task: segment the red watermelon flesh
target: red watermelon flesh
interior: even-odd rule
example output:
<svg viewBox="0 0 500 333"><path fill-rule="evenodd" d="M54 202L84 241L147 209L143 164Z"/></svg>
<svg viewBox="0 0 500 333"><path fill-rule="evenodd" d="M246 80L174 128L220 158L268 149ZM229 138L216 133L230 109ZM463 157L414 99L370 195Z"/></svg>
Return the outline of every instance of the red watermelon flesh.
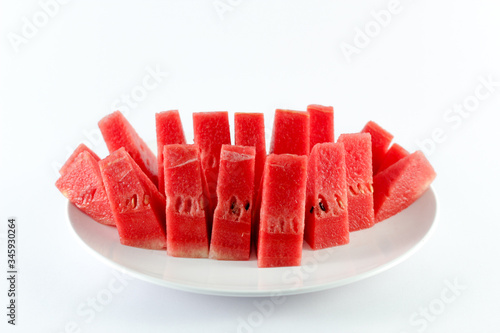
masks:
<svg viewBox="0 0 500 333"><path fill-rule="evenodd" d="M70 157L71 163L65 167L64 172L60 178L56 181L56 186L67 199L82 211L101 224L114 226L115 222L112 211L103 182L98 162L94 156L88 151L84 149L75 157Z"/></svg>
<svg viewBox="0 0 500 333"><path fill-rule="evenodd" d="M78 156L81 152L86 151L97 161L99 161L100 157L84 144L82 142L75 150L70 156L65 163L61 168L59 172L62 176L63 175L65 174L68 168Z"/></svg>
<svg viewBox="0 0 500 333"><path fill-rule="evenodd" d="M162 249L166 248L165 227L165 199L152 182L130 156L124 148L120 148L99 162L102 176L120 238L120 242L125 245L148 249Z"/></svg>
<svg viewBox="0 0 500 333"><path fill-rule="evenodd" d="M193 113L194 137L194 141L199 147L201 152L200 156L204 175L208 187L210 199L210 205L212 209L216 207L217 203L217 184L219 169L221 147L225 144L231 144L230 130L228 116L228 112L202 112L198 113Z"/></svg>
<svg viewBox="0 0 500 333"><path fill-rule="evenodd" d="M164 146L164 158L165 188L167 199L166 215L167 219L167 251L169 255L177 257L200 258L207 258L209 253L209 232L207 220L210 211L207 188L205 183L204 185L198 145L187 145L173 144Z"/></svg>
<svg viewBox="0 0 500 333"><path fill-rule="evenodd" d="M99 127L110 153L111 153L123 147L130 155L143 171L152 181L157 187L158 183L157 160L154 154L140 137L135 130L120 111L116 111L105 117L99 121Z"/></svg>
<svg viewBox="0 0 500 333"><path fill-rule="evenodd" d="M158 179L158 188L161 193L165 195L165 186L163 160L163 147L168 144L186 144L183 128L178 110L173 110L171 111L167 111L156 113L155 117L156 123L157 145Z"/></svg>
<svg viewBox="0 0 500 333"><path fill-rule="evenodd" d="M310 116L310 152L316 144L321 143L330 142L334 142L334 111L332 106L323 106L315 104L307 106L307 111Z"/></svg>
<svg viewBox="0 0 500 333"><path fill-rule="evenodd" d="M322 249L349 243L349 237L348 206L346 175L345 152L343 143L321 143L312 148L308 163L308 181L306 202L305 229L305 239L309 244L313 250Z"/></svg>
<svg viewBox="0 0 500 333"><path fill-rule="evenodd" d="M277 109L275 113L273 133L270 150L270 154L284 154L309 155L310 143L310 117L307 112Z"/></svg>
<svg viewBox="0 0 500 333"><path fill-rule="evenodd" d="M382 221L400 212L405 209L417 200L429 187L436 176L436 174L429 162L421 151L417 151L400 160L375 176L373 185L374 187L374 198L375 218L376 222Z"/></svg>
<svg viewBox="0 0 500 333"><path fill-rule="evenodd" d="M242 146L252 146L256 148L255 162L254 203L260 184L267 154L266 151L264 113L235 113L235 144Z"/></svg>
<svg viewBox="0 0 500 333"><path fill-rule="evenodd" d="M255 147L222 145L217 192L218 198L218 204L214 214L213 225L209 257L213 259L224 260L248 260L250 256L251 236L251 229L255 175L255 160L256 152Z"/></svg>
<svg viewBox="0 0 500 333"><path fill-rule="evenodd" d="M391 147L387 152L377 172L377 174L384 170L401 159L409 155L409 152L397 143L394 143Z"/></svg>
<svg viewBox="0 0 500 333"><path fill-rule="evenodd" d="M372 145L369 133L357 133L353 134L342 134L337 141L344 143L346 158L346 170L348 193L348 204L349 226L351 232L372 227L374 224L373 195L372 156L371 149Z"/></svg>
<svg viewBox="0 0 500 333"><path fill-rule="evenodd" d="M372 156L373 170L373 174L376 174L383 160L393 138L393 135L385 130L376 123L370 120L365 126L361 132L362 133L370 133L372 142Z"/></svg>
<svg viewBox="0 0 500 333"><path fill-rule="evenodd" d="M298 266L301 262L304 227L305 207L307 176L307 156L301 156L285 154L283 155L269 155L266 161L263 180L262 206L260 213L260 221L258 243L258 267Z"/></svg>

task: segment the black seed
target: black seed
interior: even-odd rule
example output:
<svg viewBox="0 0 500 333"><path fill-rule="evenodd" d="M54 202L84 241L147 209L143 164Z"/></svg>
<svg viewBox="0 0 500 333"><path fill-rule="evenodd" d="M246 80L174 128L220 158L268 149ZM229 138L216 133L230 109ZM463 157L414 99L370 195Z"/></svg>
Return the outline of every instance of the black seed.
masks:
<svg viewBox="0 0 500 333"><path fill-rule="evenodd" d="M314 207L311 207L310 212L312 214L314 210Z"/></svg>
<svg viewBox="0 0 500 333"><path fill-rule="evenodd" d="M248 211L250 207L250 203L247 203L245 206L245 210Z"/></svg>
<svg viewBox="0 0 500 333"><path fill-rule="evenodd" d="M320 207L322 211L326 211L326 210L322 202L319 202L319 207Z"/></svg>

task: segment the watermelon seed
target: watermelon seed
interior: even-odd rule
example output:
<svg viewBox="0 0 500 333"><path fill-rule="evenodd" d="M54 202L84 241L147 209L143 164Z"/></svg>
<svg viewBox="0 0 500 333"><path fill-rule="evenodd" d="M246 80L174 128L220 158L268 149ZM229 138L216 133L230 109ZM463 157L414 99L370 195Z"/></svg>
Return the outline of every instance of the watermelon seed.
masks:
<svg viewBox="0 0 500 333"><path fill-rule="evenodd" d="M150 201L149 195L145 194L144 197L143 201L144 205L147 205L145 206L149 205Z"/></svg>
<svg viewBox="0 0 500 333"><path fill-rule="evenodd" d="M137 206L137 194L134 194L131 199L131 204L133 209L134 207L134 210Z"/></svg>
<svg viewBox="0 0 500 333"><path fill-rule="evenodd" d="M338 197L337 200L338 204L342 210L343 208L344 210L344 206L342 200L341 201Z"/></svg>
<svg viewBox="0 0 500 333"><path fill-rule="evenodd" d="M322 211L326 211L326 210L322 202L320 202L319 205Z"/></svg>
<svg viewBox="0 0 500 333"><path fill-rule="evenodd" d="M314 211L314 207L311 207L310 211L311 215Z"/></svg>
<svg viewBox="0 0 500 333"><path fill-rule="evenodd" d="M372 184L368 184L368 186L370 193L373 193L374 191Z"/></svg>
<svg viewBox="0 0 500 333"><path fill-rule="evenodd" d="M357 193L354 188L353 186L349 186L350 192L354 195L358 194Z"/></svg>
<svg viewBox="0 0 500 333"><path fill-rule="evenodd" d="M361 184L359 184L357 185L360 193L363 194L365 193L363 189Z"/></svg>
<svg viewBox="0 0 500 333"><path fill-rule="evenodd" d="M248 202L246 202L245 206L245 210L248 211L250 207L250 203Z"/></svg>
<svg viewBox="0 0 500 333"><path fill-rule="evenodd" d="M318 200L318 204L320 208L323 212L328 212L328 205L326 200L324 196L323 195L319 195Z"/></svg>

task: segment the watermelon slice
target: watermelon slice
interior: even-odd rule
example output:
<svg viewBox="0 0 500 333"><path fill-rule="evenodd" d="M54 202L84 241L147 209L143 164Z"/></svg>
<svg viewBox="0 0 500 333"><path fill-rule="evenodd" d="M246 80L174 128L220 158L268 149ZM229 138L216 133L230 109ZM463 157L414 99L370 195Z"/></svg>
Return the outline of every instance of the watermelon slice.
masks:
<svg viewBox="0 0 500 333"><path fill-rule="evenodd" d="M62 175L57 181L55 185L65 197L79 209L101 224L114 226L115 222L109 200L108 199L97 160L94 155L85 148L80 147L76 148L81 152L76 157L72 155L69 160L70 164L66 163Z"/></svg>
<svg viewBox="0 0 500 333"><path fill-rule="evenodd" d="M148 249L162 249L166 248L165 227L165 199L150 179L144 173L127 152L124 148L120 148L99 162L102 176L120 238L120 242L124 245Z"/></svg>
<svg viewBox="0 0 500 333"><path fill-rule="evenodd" d="M321 143L330 142L334 142L334 111L332 106L323 106L315 104L307 106L307 111L310 116L310 152L316 144Z"/></svg>
<svg viewBox="0 0 500 333"><path fill-rule="evenodd" d="M349 237L348 206L346 175L345 152L343 143L320 143L313 147L308 163L308 181L306 202L305 229L305 239L309 244L313 250L322 249L349 243Z"/></svg>
<svg viewBox="0 0 500 333"><path fill-rule="evenodd" d="M61 168L59 172L62 176L63 175L65 174L68 168L78 156L81 152L86 151L91 154L91 155L96 161L100 161L100 157L84 144L82 142L75 150L70 156L65 163Z"/></svg>
<svg viewBox="0 0 500 333"><path fill-rule="evenodd" d="M182 123L179 114L178 110L173 110L171 111L166 111L155 114L156 125L157 143L158 181L158 188L161 193L165 195L165 186L163 160L163 147L168 144L186 144Z"/></svg>
<svg viewBox="0 0 500 333"><path fill-rule="evenodd" d="M250 256L251 236L251 229L255 174L255 163L256 149L252 147L223 145L221 153L219 174L217 191L218 199L218 205L215 210L209 258L221 260L248 260Z"/></svg>
<svg viewBox="0 0 500 333"><path fill-rule="evenodd" d="M201 153L201 158L202 168L208 187L210 199L210 205L213 210L217 205L217 183L219 170L220 154L222 145L227 144L231 144L230 130L228 116L228 112L202 112L198 113L193 113L194 137L194 142L199 146Z"/></svg>
<svg viewBox="0 0 500 333"><path fill-rule="evenodd" d="M137 133L120 111L115 111L115 112L101 119L98 124L109 151L111 153L123 147L130 155L143 171L152 181L157 187L158 183L157 160L153 153Z"/></svg>
<svg viewBox="0 0 500 333"><path fill-rule="evenodd" d="M306 112L277 109L275 113L273 133L270 150L270 154L284 154L309 155L310 143L310 115Z"/></svg>
<svg viewBox="0 0 500 333"><path fill-rule="evenodd" d="M377 172L378 173L379 173L398 161L403 158L409 155L409 152L397 143L394 143L391 147L387 152Z"/></svg>
<svg viewBox="0 0 500 333"><path fill-rule="evenodd" d="M400 160L375 176L373 185L374 189L374 200L375 218L376 222L382 221L400 212L409 206L419 198L429 187L432 182L435 178L436 174L429 162L421 151L417 151Z"/></svg>
<svg viewBox="0 0 500 333"><path fill-rule="evenodd" d="M373 175L376 174L383 160L391 142L393 138L393 135L385 130L376 123L372 121L369 121L362 130L361 133L367 133L371 134L372 146L372 155L373 171Z"/></svg>
<svg viewBox="0 0 500 333"><path fill-rule="evenodd" d="M372 157L371 146L372 148L371 138L369 133L357 133L353 134L341 134L338 141L344 143L346 158L346 171L348 191L348 204L349 228L351 232L372 227L374 225L373 194Z"/></svg>
<svg viewBox="0 0 500 333"><path fill-rule="evenodd" d="M267 155L266 150L264 113L235 113L235 144L242 146L252 146L256 148L255 163L254 202L260 185Z"/></svg>
<svg viewBox="0 0 500 333"><path fill-rule="evenodd" d="M307 156L301 156L285 154L277 155L268 155L264 171L263 182L262 205L260 213L260 221L258 243L258 267L298 266L301 262L304 227L305 206L307 175Z"/></svg>
<svg viewBox="0 0 500 333"><path fill-rule="evenodd" d="M177 257L202 258L207 258L209 253L209 232L207 223L209 214L208 193L206 185L203 180L199 149L198 145L184 145L174 144L164 146L164 158L165 188L167 199L166 215L167 219L167 251L169 255Z"/></svg>

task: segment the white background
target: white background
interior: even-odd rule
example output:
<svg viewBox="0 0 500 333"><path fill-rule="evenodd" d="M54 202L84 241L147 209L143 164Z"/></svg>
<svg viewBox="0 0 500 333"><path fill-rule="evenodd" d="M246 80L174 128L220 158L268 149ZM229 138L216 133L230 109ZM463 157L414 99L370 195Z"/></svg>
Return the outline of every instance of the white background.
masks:
<svg viewBox="0 0 500 333"><path fill-rule="evenodd" d="M1 1L0 16L0 174L1 268L6 271L5 237L7 217L16 216L19 222L19 263L20 267L18 325L15 329L5 323L6 281L0 278L1 330L6 332L64 332L67 323L75 322L81 332L237 332L240 318L247 318L257 311L256 299L203 296L169 289L130 279L126 288L90 320L77 314L77 308L106 288L114 277L113 271L83 249L69 230L65 200L53 185L57 178L55 169L80 142L87 140L102 158L107 150L97 131L97 120L119 107L146 141L155 143L154 112L178 108L181 112L188 139L192 141L191 112L216 110L265 112L269 132L274 108L304 109L310 102L335 106L336 134L359 131L370 118L395 134L395 141L412 151L422 142L435 136L434 150L427 142L426 154L438 173L434 186L440 205L439 223L433 237L419 252L400 265L375 277L333 290L291 297L251 330L255 332L449 332L497 332L500 328L499 243L500 236L498 130L500 99L500 6L497 1L452 1L402 0L383 28L372 15L388 8L390 1L224 1L232 10L219 15L212 1L73 1L59 5L48 19L38 0ZM423 308L437 305L448 284L455 282L466 288L431 320L416 325L411 318ZM139 92L149 69L170 74L126 110L123 96ZM462 117L449 109L463 103L470 103ZM346 58L341 47L350 43L358 52ZM363 40L358 30L368 28L372 37ZM480 80L489 78L496 83L487 90ZM475 98L477 86L480 92L489 96Z"/></svg>

